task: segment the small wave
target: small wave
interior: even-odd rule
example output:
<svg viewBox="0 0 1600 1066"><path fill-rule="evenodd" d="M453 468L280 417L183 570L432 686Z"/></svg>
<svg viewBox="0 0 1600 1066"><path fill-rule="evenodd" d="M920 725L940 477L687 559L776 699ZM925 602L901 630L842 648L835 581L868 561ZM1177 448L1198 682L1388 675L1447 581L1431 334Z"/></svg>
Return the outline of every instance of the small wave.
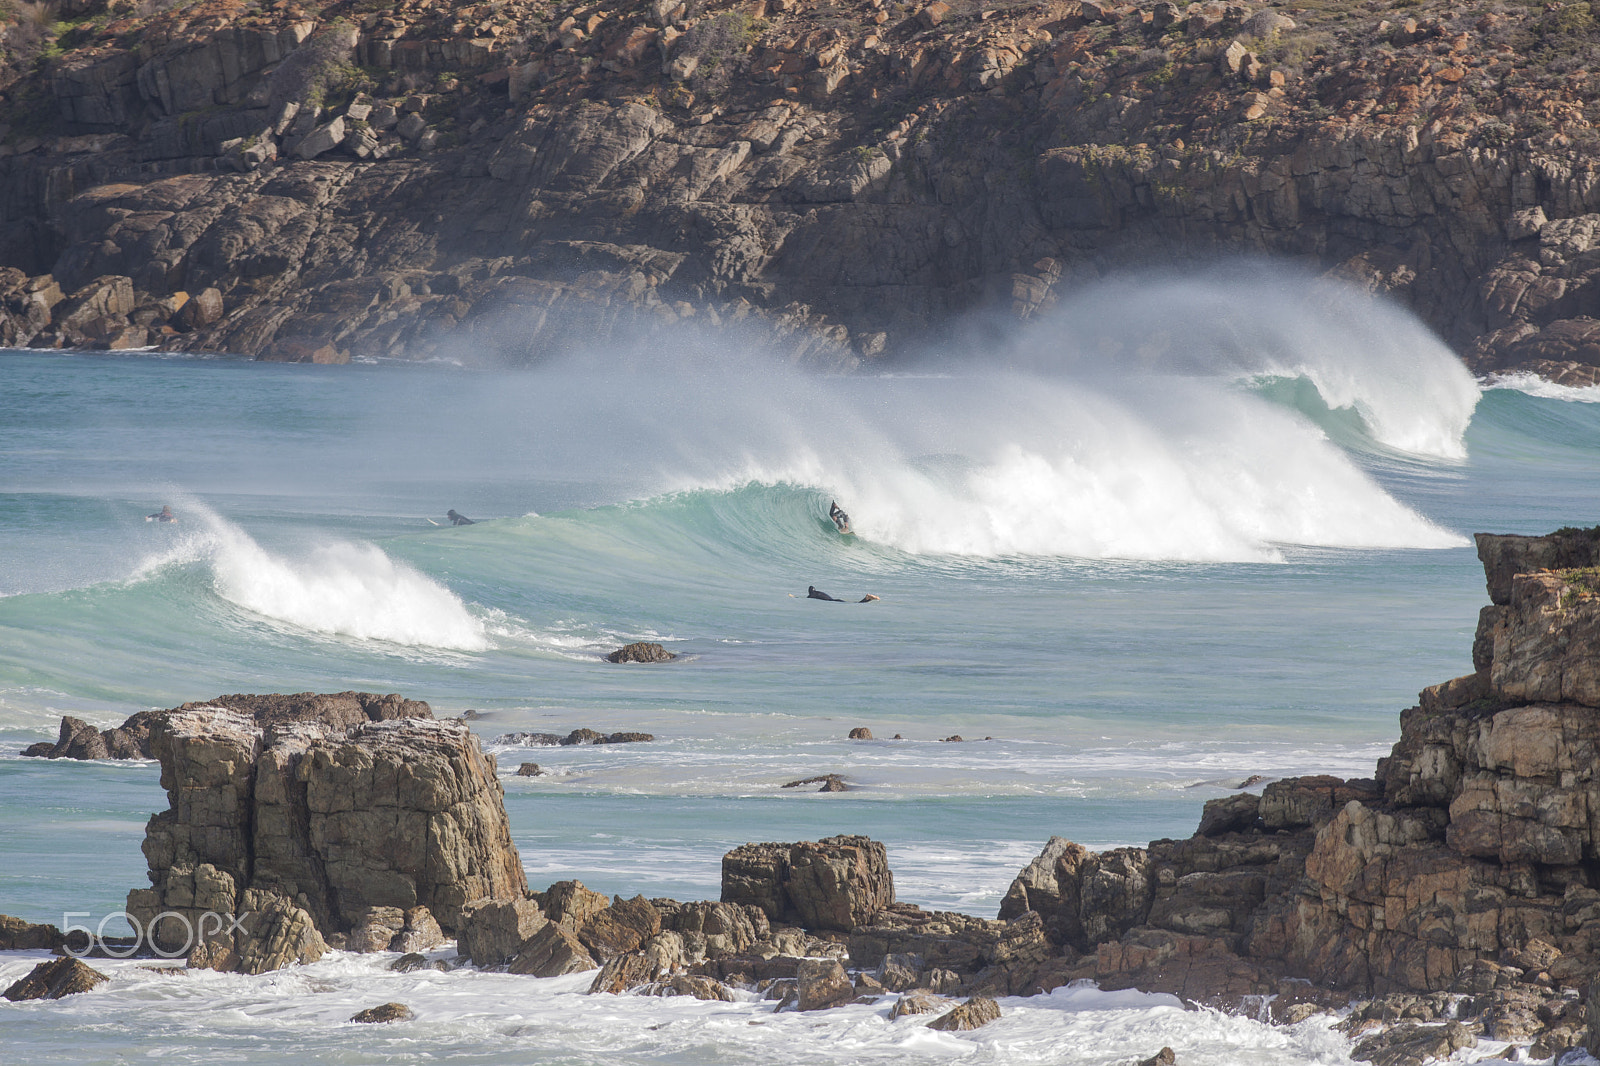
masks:
<svg viewBox="0 0 1600 1066"><path fill-rule="evenodd" d="M427 575L391 558L374 544L329 540L311 546L297 556L268 550L241 529L197 503L189 502L183 510L201 522L201 529L186 533L175 545L140 562L129 580L142 581L172 566L202 564L210 569L213 590L223 599L268 620L327 635L457 651L480 652L489 646L484 626L455 594Z"/></svg>

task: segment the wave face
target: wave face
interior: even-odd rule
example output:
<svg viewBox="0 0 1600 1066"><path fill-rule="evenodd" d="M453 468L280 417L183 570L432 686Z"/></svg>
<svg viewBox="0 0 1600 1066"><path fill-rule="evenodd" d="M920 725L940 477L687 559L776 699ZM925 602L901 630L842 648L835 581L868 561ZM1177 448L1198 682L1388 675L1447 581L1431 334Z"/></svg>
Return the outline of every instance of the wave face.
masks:
<svg viewBox="0 0 1600 1066"><path fill-rule="evenodd" d="M263 618L320 634L461 651L480 651L488 647L483 625L449 589L408 565L393 560L374 544L324 538L294 553L268 551L242 529L195 501L185 500L182 513L203 525L199 533L185 534L176 546L140 562L134 579L148 578L172 566L202 566L209 570L213 590L223 600Z"/></svg>

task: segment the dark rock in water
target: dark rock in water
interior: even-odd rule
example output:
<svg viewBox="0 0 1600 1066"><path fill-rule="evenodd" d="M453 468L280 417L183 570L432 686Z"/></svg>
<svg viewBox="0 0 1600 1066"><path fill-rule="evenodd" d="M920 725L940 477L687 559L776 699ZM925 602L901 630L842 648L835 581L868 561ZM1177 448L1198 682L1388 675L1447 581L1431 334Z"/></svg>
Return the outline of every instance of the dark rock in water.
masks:
<svg viewBox="0 0 1600 1066"><path fill-rule="evenodd" d="M616 732L605 736L594 742L606 744L652 742L656 739L653 734L638 732Z"/></svg>
<svg viewBox="0 0 1600 1066"><path fill-rule="evenodd" d="M541 768L540 764L533 762L525 762L521 764L516 772L517 776L525 777L548 776L547 772Z"/></svg>
<svg viewBox="0 0 1600 1066"><path fill-rule="evenodd" d="M997 1019L1002 1015L997 1002L989 997L974 997L930 1023L928 1028L946 1031L963 1031L975 1029Z"/></svg>
<svg viewBox="0 0 1600 1066"><path fill-rule="evenodd" d="M897 740L901 740L905 739L902 734L897 733L890 739Z"/></svg>
<svg viewBox="0 0 1600 1066"><path fill-rule="evenodd" d="M584 744L605 744L647 742L655 740L652 734L637 732L620 732L609 734L602 734L589 728L581 728L573 731L564 738L560 739L559 744L566 746Z"/></svg>
<svg viewBox="0 0 1600 1066"><path fill-rule="evenodd" d="M851 790L839 774L826 774L793 781L786 783L780 787L785 788L795 788L808 784L821 783L822 787L816 791L821 792L843 792Z"/></svg>
<svg viewBox="0 0 1600 1066"><path fill-rule="evenodd" d="M1262 775L1251 775L1233 787L1240 790L1251 788L1263 783L1269 779Z"/></svg>
<svg viewBox="0 0 1600 1066"><path fill-rule="evenodd" d="M657 642L637 642L625 646L605 656L606 661L613 663L626 663L630 662L647 663L654 663L671 661L677 658L676 654L669 651Z"/></svg>
<svg viewBox="0 0 1600 1066"><path fill-rule="evenodd" d="M0 951L54 949L66 942L63 935L55 925L29 923L19 918L0 914Z"/></svg>
<svg viewBox="0 0 1600 1066"><path fill-rule="evenodd" d="M858 727L851 729L848 735L848 739L857 740L873 740L874 738L870 729L866 727Z"/></svg>
<svg viewBox="0 0 1600 1066"><path fill-rule="evenodd" d="M28 974L7 988L1 995L14 1002L41 999L59 999L65 996L88 991L109 980L108 976L93 969L77 959L66 956L39 964Z"/></svg>
<svg viewBox="0 0 1600 1066"><path fill-rule="evenodd" d="M941 742L964 742L964 738L958 734L956 735L952 735L941 739Z"/></svg>
<svg viewBox="0 0 1600 1066"><path fill-rule="evenodd" d="M1158 1053L1140 1062L1137 1066L1176 1066L1176 1057L1174 1051L1169 1047L1163 1047Z"/></svg>
<svg viewBox="0 0 1600 1066"><path fill-rule="evenodd" d="M536 746L556 746L562 743L562 738L556 734L533 732L514 732L499 735L493 739L492 744L496 745L529 747Z"/></svg>
<svg viewBox="0 0 1600 1066"><path fill-rule="evenodd" d="M46 757L50 756L56 745L49 742L38 742L29 746L20 753L26 757Z"/></svg>
<svg viewBox="0 0 1600 1066"><path fill-rule="evenodd" d="M415 1014L408 1006L395 1002L392 1002L364 1010L351 1017L350 1021L354 1023L372 1024L414 1020Z"/></svg>

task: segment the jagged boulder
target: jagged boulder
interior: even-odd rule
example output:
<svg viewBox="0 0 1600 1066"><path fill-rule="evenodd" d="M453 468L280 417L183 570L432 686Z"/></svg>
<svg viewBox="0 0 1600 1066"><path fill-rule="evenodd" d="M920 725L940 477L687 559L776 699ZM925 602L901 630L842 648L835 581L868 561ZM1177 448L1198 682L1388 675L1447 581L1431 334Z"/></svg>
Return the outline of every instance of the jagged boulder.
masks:
<svg viewBox="0 0 1600 1066"><path fill-rule="evenodd" d="M758 906L773 920L791 920L808 929L849 931L867 923L894 901L893 881L883 845L862 836L836 836L819 841L790 844L747 844L724 855L721 900Z"/></svg>
<svg viewBox="0 0 1600 1066"><path fill-rule="evenodd" d="M928 1027L932 1029L947 1031L964 1031L978 1028L1002 1017L998 1003L994 1000L986 997L974 997L931 1022Z"/></svg>
<svg viewBox="0 0 1600 1066"><path fill-rule="evenodd" d="M66 956L38 964L33 970L0 993L5 999L15 1002L38 999L59 999L65 996L89 991L111 978L93 969L78 959Z"/></svg>
<svg viewBox="0 0 1600 1066"><path fill-rule="evenodd" d="M362 923L364 939L372 939L396 909L405 919L388 943L413 950L461 926L464 905L478 899L522 899L526 882L510 837L494 765L465 725L417 717L372 718L376 714L427 711L394 697L310 699L318 714L312 721L292 720L291 705L302 698L263 697L250 716L212 705L190 705L158 718L150 736L172 807L151 819L144 844L153 887L130 893L128 911L146 925L160 913L171 912L150 934L162 950L175 951L191 937L207 940L204 924L219 915L260 914L271 928L248 930L263 946L239 943L202 961L253 971L282 959L303 957L317 947L295 915L304 913L311 935L347 937Z"/></svg>
<svg viewBox="0 0 1600 1066"><path fill-rule="evenodd" d="M672 661L677 658L676 654L669 651L657 642L637 642L625 646L605 656L606 661L613 663L652 663Z"/></svg>
<svg viewBox="0 0 1600 1066"><path fill-rule="evenodd" d="M461 954L469 956L474 964L483 968L495 967L506 963L516 956L526 942L549 921L535 900L525 899L487 899L474 901L463 907L461 924L458 933L458 946Z"/></svg>

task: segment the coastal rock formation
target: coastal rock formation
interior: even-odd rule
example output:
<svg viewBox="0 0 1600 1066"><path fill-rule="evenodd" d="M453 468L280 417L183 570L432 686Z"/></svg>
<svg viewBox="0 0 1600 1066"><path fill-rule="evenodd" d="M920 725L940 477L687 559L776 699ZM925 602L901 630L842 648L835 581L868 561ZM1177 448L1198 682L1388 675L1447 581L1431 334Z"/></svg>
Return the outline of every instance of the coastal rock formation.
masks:
<svg viewBox="0 0 1600 1066"><path fill-rule="evenodd" d="M223 705L240 714L247 715L263 727L298 722L344 728L365 721L381 721L407 717L432 718L431 710L426 702L406 700L396 694L382 695L360 692L307 694L227 695L202 703L185 703L174 711ZM101 731L79 719L64 715L56 744L38 743L24 750L23 755L49 758L104 759L155 758L150 745L151 730L157 721L173 711L145 711L132 715L118 728Z"/></svg>
<svg viewBox="0 0 1600 1066"><path fill-rule="evenodd" d="M929 1028L946 1031L964 1031L978 1028L1001 1017L1000 1007L993 999L985 997L974 997L929 1023Z"/></svg>
<svg viewBox="0 0 1600 1066"><path fill-rule="evenodd" d="M144 846L153 887L130 892L127 910L146 927L154 945L169 953L191 947L201 964L253 972L320 955L326 938L372 950L381 939L389 950L421 950L460 928L467 905L477 900L524 898L527 884L510 838L493 761L463 724L418 717L370 718L358 699L312 698L322 713L311 721L294 717L305 698L261 697L248 715L217 704L186 705L155 720L149 745L160 763L172 808L151 818ZM425 714L427 706L389 697L378 701L383 707Z"/></svg>
<svg viewBox="0 0 1600 1066"><path fill-rule="evenodd" d="M1591 143L1596 89L1566 66L1589 45L1590 24L1576 6L1481 12L1425 0L1391 21L1357 5L1323 5L1285 14L1244 3L1059 3L1005 8L964 0L909 7L630 0L599 10L572 0L510 0L493 9L408 0L376 13L344 0L312 8L241 5L233 0L128 8L84 0L85 19L9 37L1 64L0 345L222 350L293 362L453 356L519 364L599 342L648 353L659 332L685 322L720 329L814 366L849 367L915 343L966 310L987 308L1023 321L1045 313L1073 288L1126 265L1262 252L1286 257L1404 301L1482 371L1519 367L1586 380L1600 363L1593 307L1600 195Z"/></svg>
<svg viewBox="0 0 1600 1066"><path fill-rule="evenodd" d="M1092 977L1104 988L1136 987L1226 1006L1250 995L1281 993L1274 1011L1351 996L1381 996L1380 1018L1398 1002L1426 1027L1408 1036L1392 1031L1368 1050L1403 1061L1390 1046L1459 1048L1476 1033L1499 1039L1561 1039L1600 965L1600 890L1591 873L1600 842L1590 811L1600 809L1600 780L1594 779L1600 728L1600 689L1595 683L1600 613L1599 530L1561 531L1545 538L1479 536L1493 606L1484 610L1474 645L1475 673L1429 688L1401 719L1401 737L1370 781L1315 777L1272 782L1260 793L1208 802L1201 834L1097 854L1055 837L1018 877L1001 907L1004 919L1035 915L1076 976ZM1457 1029L1437 1029L1457 1008L1445 1000L1468 994Z"/></svg>

